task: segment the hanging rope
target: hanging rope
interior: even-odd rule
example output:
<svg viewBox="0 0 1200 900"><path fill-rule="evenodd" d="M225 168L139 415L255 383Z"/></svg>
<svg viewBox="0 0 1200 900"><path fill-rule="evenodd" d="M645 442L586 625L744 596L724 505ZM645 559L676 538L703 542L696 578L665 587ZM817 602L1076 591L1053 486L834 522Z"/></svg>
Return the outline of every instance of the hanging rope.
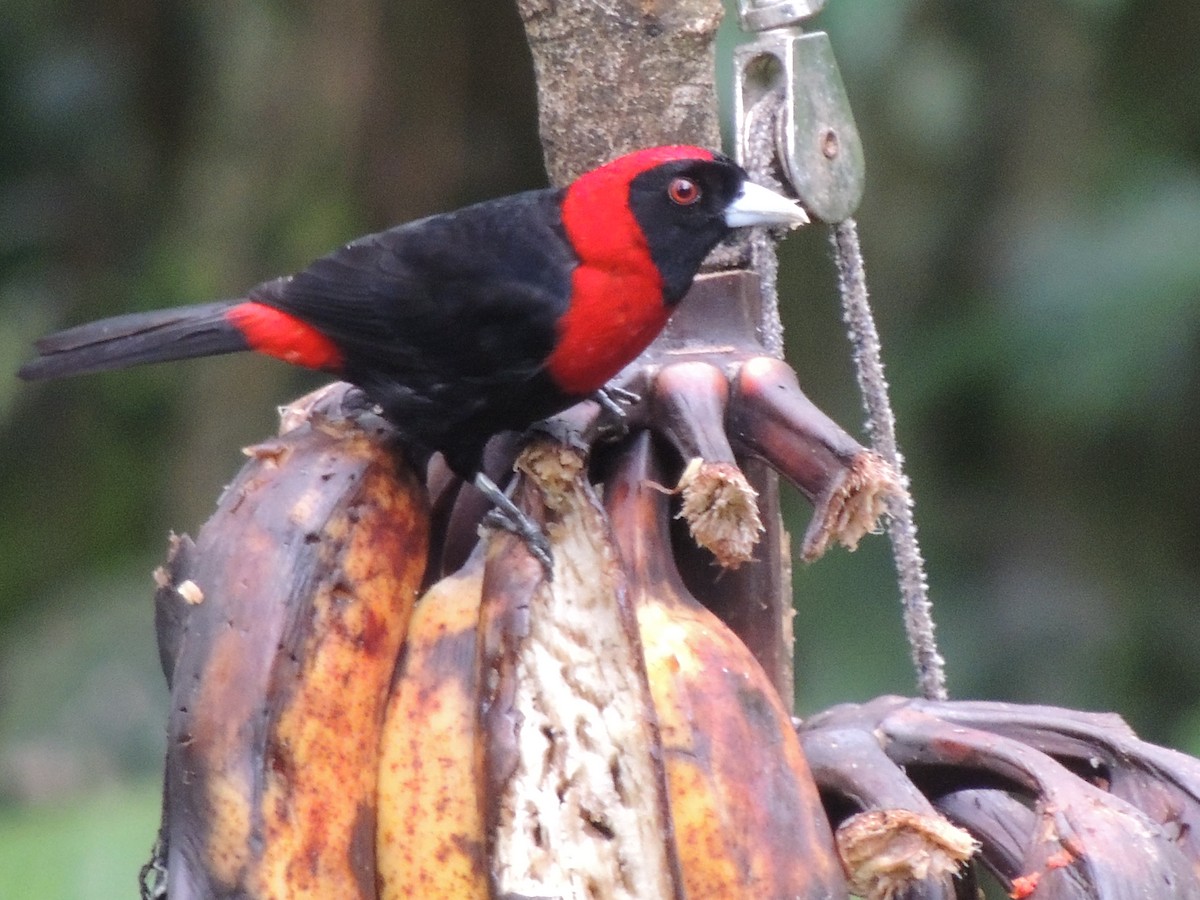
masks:
<svg viewBox="0 0 1200 900"><path fill-rule="evenodd" d="M852 345L855 368L867 415L866 425L875 451L895 469L903 492L889 500L889 529L901 597L905 630L917 675L918 688L923 698L946 700L945 661L938 651L926 576L913 514L913 503L895 435L895 422L881 360L880 343L869 303L863 259L855 221L851 218L833 226L832 237L844 318ZM754 181L777 190L782 187L777 171L784 92L772 91L750 107L745 115L746 166ZM761 340L772 356L783 357L783 336L778 303L776 242L766 229L754 229L750 241L751 264L761 279L762 297Z"/></svg>
<svg viewBox="0 0 1200 900"><path fill-rule="evenodd" d="M746 167L755 183L783 193L788 193L776 174L777 148L777 125L785 98L782 91L775 91L767 95L747 110L744 122L747 154ZM784 358L783 328L780 316L777 292L778 261L776 251L777 239L767 228L753 228L749 239L751 268L759 275L761 287L760 339L765 349L773 356L780 359Z"/></svg>
<svg viewBox="0 0 1200 900"><path fill-rule="evenodd" d="M917 674L918 687L923 697L934 700L947 700L944 659L938 651L923 558L920 551L913 511L913 502L895 435L895 421L882 364L880 342L869 303L863 259L855 220L850 218L832 227L832 237L844 318L853 349L854 364L867 415L867 426L874 449L893 467L899 478L903 493L889 500L889 531L903 605L905 629Z"/></svg>

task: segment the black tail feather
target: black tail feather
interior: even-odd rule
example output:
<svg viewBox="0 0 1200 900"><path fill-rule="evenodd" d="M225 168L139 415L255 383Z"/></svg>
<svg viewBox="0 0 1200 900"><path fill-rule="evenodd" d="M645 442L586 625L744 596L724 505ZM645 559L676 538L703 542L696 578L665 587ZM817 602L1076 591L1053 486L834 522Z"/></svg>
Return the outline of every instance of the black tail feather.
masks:
<svg viewBox="0 0 1200 900"><path fill-rule="evenodd" d="M35 342L39 357L23 365L17 374L24 380L39 380L118 369L143 364L229 353L250 349L246 339L225 317L226 311L243 301L223 301L214 303L120 316L82 325L49 335Z"/></svg>

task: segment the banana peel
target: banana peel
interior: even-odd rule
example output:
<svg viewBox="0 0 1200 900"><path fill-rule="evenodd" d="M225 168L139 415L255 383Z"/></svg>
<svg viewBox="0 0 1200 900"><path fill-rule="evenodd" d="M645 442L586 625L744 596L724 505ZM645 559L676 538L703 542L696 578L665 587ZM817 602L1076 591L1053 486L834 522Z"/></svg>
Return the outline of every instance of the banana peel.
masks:
<svg viewBox="0 0 1200 900"><path fill-rule="evenodd" d="M937 811L981 844L980 857L1013 898L1082 897L1116 900L1137 897L1200 898L1200 886L1188 822L1194 810L1197 761L1143 743L1115 716L993 702L915 700L882 696L862 705L842 704L807 719L799 731L819 764L817 774L824 793L837 806L847 800L856 807L911 805L903 796L913 787L931 799ZM925 883L914 881L905 890L927 895ZM915 859L926 854L930 844L923 842ZM877 764L881 751L888 762Z"/></svg>
<svg viewBox="0 0 1200 900"><path fill-rule="evenodd" d="M375 897L375 814L380 733L389 683L426 562L428 535L427 502L422 484L403 463L392 430L369 414L341 412L342 393L327 391L286 411L284 434L248 450L249 459L194 542L177 539L172 560L159 577L158 618L162 626L162 654L171 688L163 831L169 896L174 900L196 897Z"/></svg>

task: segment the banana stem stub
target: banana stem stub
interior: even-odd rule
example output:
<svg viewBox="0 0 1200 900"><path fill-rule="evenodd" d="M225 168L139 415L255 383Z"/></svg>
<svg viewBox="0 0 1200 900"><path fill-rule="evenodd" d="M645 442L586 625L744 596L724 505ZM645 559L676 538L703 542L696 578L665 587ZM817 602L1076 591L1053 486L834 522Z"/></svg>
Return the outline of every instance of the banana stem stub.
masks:
<svg viewBox="0 0 1200 900"><path fill-rule="evenodd" d="M849 877L852 890L867 900L889 900L902 896L907 889L923 882L940 881L957 873L965 862L973 856L979 845L965 830L956 827L937 813L925 814L900 809L896 810L872 810L854 815L841 824L836 832L837 848Z"/></svg>
<svg viewBox="0 0 1200 900"><path fill-rule="evenodd" d="M677 485L682 501L678 516L687 522L691 535L698 545L709 550L723 569L735 569L752 560L754 548L765 528L760 515L757 502L758 495L735 463L708 462L695 457L686 466Z"/></svg>

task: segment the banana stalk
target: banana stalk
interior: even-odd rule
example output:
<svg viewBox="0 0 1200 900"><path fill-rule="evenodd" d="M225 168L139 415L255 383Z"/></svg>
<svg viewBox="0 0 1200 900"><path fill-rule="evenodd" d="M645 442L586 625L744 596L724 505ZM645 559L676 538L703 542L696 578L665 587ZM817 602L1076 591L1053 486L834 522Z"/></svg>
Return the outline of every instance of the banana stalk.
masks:
<svg viewBox="0 0 1200 900"><path fill-rule="evenodd" d="M736 569L753 559L753 551L764 528L757 504L757 494L738 466L724 428L729 392L728 379L718 367L706 361L686 361L664 366L652 380L651 419L686 462L676 488L683 498L680 513L697 545L708 549L722 569Z"/></svg>
<svg viewBox="0 0 1200 900"><path fill-rule="evenodd" d="M833 727L800 731L803 750L824 795L840 798L838 802L861 810L840 823L835 833L836 846L855 894L869 900L951 900L958 897L975 897L963 875L963 865L979 849L971 834L950 824L889 758L872 735L856 728Z"/></svg>
<svg viewBox="0 0 1200 900"><path fill-rule="evenodd" d="M798 488L814 504L814 514L801 545L801 557L809 563L820 557L833 542L853 550L864 535L877 529L889 498L904 491L896 472L876 452L865 449L831 420L802 393L794 373L784 362L766 356L747 360L738 371L733 387L728 427L740 451L761 458Z"/></svg>

